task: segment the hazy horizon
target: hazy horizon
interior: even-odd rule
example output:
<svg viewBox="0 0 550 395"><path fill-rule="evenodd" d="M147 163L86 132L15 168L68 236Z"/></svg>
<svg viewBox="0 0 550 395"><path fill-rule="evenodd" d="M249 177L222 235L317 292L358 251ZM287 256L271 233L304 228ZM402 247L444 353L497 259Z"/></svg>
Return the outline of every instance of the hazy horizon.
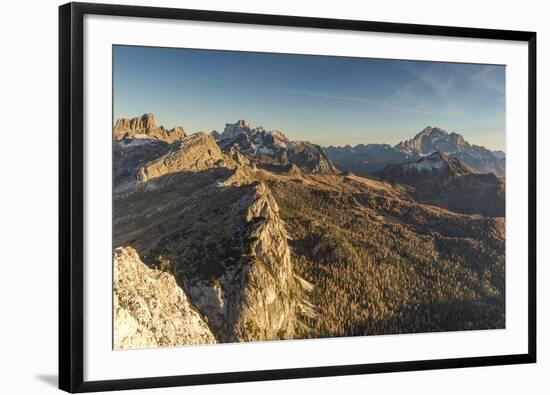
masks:
<svg viewBox="0 0 550 395"><path fill-rule="evenodd" d="M268 130L282 130L291 140L307 140L323 146L380 143L394 145L403 140L409 139L428 126L436 127L463 135L468 142L495 150L505 150L505 66L415 61L205 50L144 47L113 46L113 97L114 119L136 117L148 112L154 114L156 123L167 127L182 126L190 133L216 130L221 133L226 123L232 123L245 118L254 126L261 126Z"/></svg>

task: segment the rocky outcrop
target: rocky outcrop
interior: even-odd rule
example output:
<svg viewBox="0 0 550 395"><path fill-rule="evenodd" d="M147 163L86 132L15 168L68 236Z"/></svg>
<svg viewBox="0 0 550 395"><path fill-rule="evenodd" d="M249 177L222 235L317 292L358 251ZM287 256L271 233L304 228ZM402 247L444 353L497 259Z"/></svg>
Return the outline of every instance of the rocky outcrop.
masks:
<svg viewBox="0 0 550 395"><path fill-rule="evenodd" d="M248 236L251 241L250 248L251 265L247 277L247 287L244 294L247 301L255 301L245 304L235 333L241 338L253 340L288 339L292 338L294 333L295 292L296 288L290 250L287 240L288 236L278 213L279 209L277 204L270 191L264 183L258 183L255 187L252 201L246 214L246 220L250 225ZM250 328L255 322L256 326L251 334Z"/></svg>
<svg viewBox="0 0 550 395"><path fill-rule="evenodd" d="M132 247L118 248L114 251L114 288L113 295L114 305L113 309L114 319L114 349L128 349L199 344L209 344L217 342L208 326L198 312L190 303L183 291L178 286L172 274L147 267L141 260L136 251Z"/></svg>
<svg viewBox="0 0 550 395"><path fill-rule="evenodd" d="M140 117L129 119L118 119L113 128L114 140L121 140L144 139L149 138L171 143L187 136L183 128L178 126L168 130L161 126L156 126L153 114L145 114Z"/></svg>
<svg viewBox="0 0 550 395"><path fill-rule="evenodd" d="M144 165L139 170L138 175L139 181L145 181L160 177L167 174L184 171L196 172L216 167L226 167L227 157L223 154L213 138L204 133L197 133L173 143L170 147L167 153L159 158Z"/></svg>
<svg viewBox="0 0 550 395"><path fill-rule="evenodd" d="M236 265L232 265L223 275L212 282L187 279L186 287L196 306L208 317L211 328L223 342L289 339L294 335L296 300L296 287L286 232L278 214L278 206L265 184L256 183L250 194L245 195L233 205L233 209L238 212L245 209L247 250Z"/></svg>
<svg viewBox="0 0 550 395"><path fill-rule="evenodd" d="M240 165L245 166L252 166L251 162L247 157L240 153L240 152L237 146L233 146L228 150L226 152L227 155L237 163Z"/></svg>

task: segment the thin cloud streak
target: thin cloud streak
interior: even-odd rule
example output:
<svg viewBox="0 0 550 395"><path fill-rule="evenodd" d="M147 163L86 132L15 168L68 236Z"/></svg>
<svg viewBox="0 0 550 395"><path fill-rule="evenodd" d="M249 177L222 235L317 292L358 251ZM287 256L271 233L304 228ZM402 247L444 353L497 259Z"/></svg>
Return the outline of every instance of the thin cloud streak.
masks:
<svg viewBox="0 0 550 395"><path fill-rule="evenodd" d="M492 91L498 95L504 95L504 85L497 79L494 66L481 68L472 73L463 67L449 65L433 64L424 69L411 74L411 81L399 88L389 100L394 105L410 108L415 106L422 111L428 108L439 109L430 113L448 117L467 117L472 115L465 109L464 90L468 89L471 93L483 88Z"/></svg>
<svg viewBox="0 0 550 395"><path fill-rule="evenodd" d="M393 110L406 111L426 115L433 115L435 112L429 109L424 109L416 107L406 106L400 105L396 103L389 103L382 101L369 99L356 96L332 94L328 93L313 91L309 91L290 88L271 88L271 91L288 94L295 94L317 98L331 100L343 101L379 106L388 109Z"/></svg>

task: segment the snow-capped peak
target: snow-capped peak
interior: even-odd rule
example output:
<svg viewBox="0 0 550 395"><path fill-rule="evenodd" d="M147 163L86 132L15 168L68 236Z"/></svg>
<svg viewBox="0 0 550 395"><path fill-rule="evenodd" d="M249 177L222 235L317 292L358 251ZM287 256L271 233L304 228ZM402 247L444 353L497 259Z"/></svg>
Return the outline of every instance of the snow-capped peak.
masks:
<svg viewBox="0 0 550 395"><path fill-rule="evenodd" d="M440 171L448 167L449 162L448 158L445 154L440 151L438 151L422 158L415 162L405 164L404 167L407 170L414 169L422 172L431 171Z"/></svg>
<svg viewBox="0 0 550 395"><path fill-rule="evenodd" d="M403 141L395 146L394 149L400 152L409 153L415 153L421 155L427 155L432 153L435 151L450 152L461 152L469 148L470 146L459 133L449 133L441 128L428 126L418 133L411 139Z"/></svg>

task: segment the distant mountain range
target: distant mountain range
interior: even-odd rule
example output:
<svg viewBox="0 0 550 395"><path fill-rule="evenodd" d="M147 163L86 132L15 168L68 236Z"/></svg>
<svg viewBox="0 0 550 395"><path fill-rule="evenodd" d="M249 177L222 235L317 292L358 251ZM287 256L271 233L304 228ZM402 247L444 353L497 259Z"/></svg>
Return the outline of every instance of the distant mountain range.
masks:
<svg viewBox="0 0 550 395"><path fill-rule="evenodd" d="M325 152L339 170L349 170L358 175L372 174L382 169L388 164L405 162L419 159L424 156L440 151L452 158L457 158L473 169L481 173L493 173L499 176L505 176L505 153L501 151L492 151L481 146L471 144L465 140L462 135L455 133L449 133L441 128L433 127L427 127L410 139L403 141L392 147L386 144L360 144L353 147L349 145L341 147L330 146L325 148Z"/></svg>
<svg viewBox="0 0 550 395"><path fill-rule="evenodd" d="M238 164L262 168L269 171L285 174L318 174L322 175L351 174L362 176L373 176L392 183L407 185L416 199L464 213L478 213L491 216L503 216L505 208L504 189L505 154L501 151L491 151L483 147L470 144L460 134L447 132L438 127L427 127L412 138L399 143L393 147L386 144L373 144L323 148L307 141L292 141L280 130L267 131L261 126L253 127L249 121L243 120L226 124L223 132L212 131L209 136L203 132L188 136L182 126L169 129L156 125L153 114L145 114L140 117L118 120L113 129L115 143L114 156L120 158L121 165L115 167L114 175L117 194L135 186L139 180L145 180L190 167L201 169L227 166L222 154L216 154L218 146L224 154ZM136 160L149 162L136 168ZM189 150L197 145L206 149ZM142 146L140 150L130 149L137 145Z"/></svg>
<svg viewBox="0 0 550 395"><path fill-rule="evenodd" d="M226 152L235 147L242 154L246 156L260 166L268 167L274 170L289 169L293 164L307 172L317 174L335 174L339 172L329 159L321 147L306 141L291 141L280 131L267 131L260 127L252 127L248 121L240 120L233 124L226 124L224 131L221 135L214 131L210 135L217 140L219 146Z"/></svg>

